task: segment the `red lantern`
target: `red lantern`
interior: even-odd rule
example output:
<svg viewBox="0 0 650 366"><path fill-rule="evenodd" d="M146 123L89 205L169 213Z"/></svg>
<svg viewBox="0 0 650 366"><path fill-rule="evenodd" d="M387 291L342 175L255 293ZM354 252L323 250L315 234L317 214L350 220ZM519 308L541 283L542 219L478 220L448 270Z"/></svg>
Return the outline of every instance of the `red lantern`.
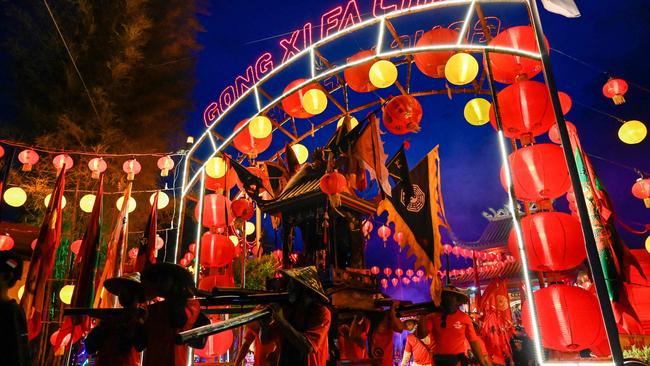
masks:
<svg viewBox="0 0 650 366"><path fill-rule="evenodd" d="M205 177L205 188L218 192L222 192L226 190L230 190L232 188L236 185L240 183L237 175L234 169L228 169L226 173L223 177L217 178L213 178L206 174Z"/></svg>
<svg viewBox="0 0 650 366"><path fill-rule="evenodd" d="M107 168L107 163L100 157L99 157L91 159L88 163L88 166L91 171L91 177L94 179L98 179L101 173L103 173Z"/></svg>
<svg viewBox="0 0 650 366"><path fill-rule="evenodd" d="M394 239L399 245L403 244L404 238L404 234L400 231L399 231L394 234Z"/></svg>
<svg viewBox="0 0 650 366"><path fill-rule="evenodd" d="M368 92L378 89L370 82L369 75L369 71L375 61L371 61L365 62L359 65L348 68L344 70L344 78L350 89L360 93ZM349 63L365 58L370 57L375 55L375 51L365 50L357 53L346 60Z"/></svg>
<svg viewBox="0 0 650 366"><path fill-rule="evenodd" d="M529 269L536 271L560 271L567 270L577 267L584 261L586 254L583 237L579 221L570 215L562 212L540 212L524 217L521 221L521 226L528 262ZM519 260L519 251L515 232L513 228L509 235L508 245L512 254Z"/></svg>
<svg viewBox="0 0 650 366"><path fill-rule="evenodd" d="M634 185L632 187L632 194L637 198L643 200L646 208L650 208L650 178L638 178Z"/></svg>
<svg viewBox="0 0 650 366"><path fill-rule="evenodd" d="M525 80L530 79L537 75L542 69L542 65L541 61L530 58L502 53L492 52L490 58L493 79L501 83L511 84L519 80ZM495 37L489 43L490 46L499 47L505 47L537 53L539 52L534 31L531 26L516 26L504 30ZM548 42L545 38L545 42L548 50Z"/></svg>
<svg viewBox="0 0 650 366"><path fill-rule="evenodd" d="M39 159L39 156L34 150L28 149L21 151L18 156L18 160L23 164L22 171L30 171L33 165L37 163Z"/></svg>
<svg viewBox="0 0 650 366"><path fill-rule="evenodd" d="M395 287L398 285L399 281L399 279L394 277L394 278L391 279L391 282L394 288Z"/></svg>
<svg viewBox="0 0 650 366"><path fill-rule="evenodd" d="M383 225L377 230L378 235L384 242L385 243L388 238L389 238L391 234L391 230L388 226L384 225Z"/></svg>
<svg viewBox="0 0 650 366"><path fill-rule="evenodd" d="M224 354L229 350L232 345L233 341L233 334L231 329L226 331L220 332L210 336L207 338L205 346L201 349L195 349L195 353L199 356L205 358L211 358L218 357ZM218 323L221 321L211 316L211 323Z"/></svg>
<svg viewBox="0 0 650 366"><path fill-rule="evenodd" d="M201 237L200 260L201 265L208 267L219 267L228 264L230 264L235 256L235 248L230 240L227 236L219 234L214 234L207 232Z"/></svg>
<svg viewBox="0 0 650 366"><path fill-rule="evenodd" d="M0 251L7 251L11 250L14 246L14 241L12 237L7 233L3 235L0 235Z"/></svg>
<svg viewBox="0 0 650 366"><path fill-rule="evenodd" d="M417 269L416 274L419 277L423 277L425 274L426 273L422 270L418 270Z"/></svg>
<svg viewBox="0 0 650 366"><path fill-rule="evenodd" d="M57 171L63 168L65 168L66 171L73 167L74 163L72 158L69 155L65 154L60 154L56 156L55 156L53 160L53 164L55 168Z"/></svg>
<svg viewBox="0 0 650 366"><path fill-rule="evenodd" d="M381 287L385 289L388 287L388 280L386 278L382 278L380 281Z"/></svg>
<svg viewBox="0 0 650 366"><path fill-rule="evenodd" d="M164 240L158 235L156 235L155 244L155 248L156 250L160 250L164 245Z"/></svg>
<svg viewBox="0 0 650 366"><path fill-rule="evenodd" d="M402 276L404 273L402 269L400 268L396 268L394 272L397 277L402 277Z"/></svg>
<svg viewBox="0 0 650 366"><path fill-rule="evenodd" d="M174 161L171 157L167 155L162 157L158 159L157 164L158 168L162 171L160 175L164 177L169 175L168 174L169 170L173 169L174 165Z"/></svg>
<svg viewBox="0 0 650 366"><path fill-rule="evenodd" d="M211 291L215 288L229 288L234 287L234 278L226 272L226 274L210 275L203 277L199 282L199 289L207 291Z"/></svg>
<svg viewBox="0 0 650 366"><path fill-rule="evenodd" d="M405 285L409 285L411 281L410 280L408 277L403 277L402 279L402 283Z"/></svg>
<svg viewBox="0 0 650 366"><path fill-rule="evenodd" d="M543 347L565 352L575 352L589 348L601 341L602 316L595 296L589 292L579 287L559 284L554 284L534 292L534 296L537 313L537 318L540 329ZM529 308L527 304L522 304L522 319L527 334L534 335L530 318Z"/></svg>
<svg viewBox="0 0 650 366"><path fill-rule="evenodd" d="M248 128L244 128L233 138L233 144L236 149L244 154L248 155L251 157L255 157L266 150L271 145L272 139L272 134L269 134L267 137L259 139L252 136ZM248 120L242 120L235 126L234 130L238 129Z"/></svg>
<svg viewBox="0 0 650 366"><path fill-rule="evenodd" d="M443 252L446 254L451 254L452 250L452 246L448 244L444 244L443 247Z"/></svg>
<svg viewBox="0 0 650 366"><path fill-rule="evenodd" d="M73 241L70 245L70 250L76 255L80 254L79 253L79 251L82 241L83 240L75 240L77 241ZM136 255L137 257L137 254Z"/></svg>
<svg viewBox="0 0 650 366"><path fill-rule="evenodd" d="M378 266L372 266L370 270L373 275L375 275L379 274L380 270Z"/></svg>
<svg viewBox="0 0 650 366"><path fill-rule="evenodd" d="M133 247L135 248L131 248L128 252L128 255L130 259L136 259L138 255L139 249L137 247Z"/></svg>
<svg viewBox="0 0 650 366"><path fill-rule="evenodd" d="M254 209L252 204L249 200L242 198L234 200L231 204L231 209L233 214L235 218L243 220L248 220L252 218L254 214Z"/></svg>
<svg viewBox="0 0 650 366"><path fill-rule="evenodd" d="M184 267L187 267L189 263L188 262L185 258L181 258L179 262L180 265Z"/></svg>
<svg viewBox="0 0 650 366"><path fill-rule="evenodd" d="M628 90L628 84L622 79L614 78L610 78L603 87L602 92L605 97L612 99L615 105L619 105L625 103L624 95Z"/></svg>
<svg viewBox="0 0 650 366"><path fill-rule="evenodd" d="M456 256L460 256L461 250L461 248L457 246L454 246L452 249L452 254Z"/></svg>
<svg viewBox="0 0 650 366"><path fill-rule="evenodd" d="M469 249L462 249L461 255L466 258L472 258L473 256L473 251Z"/></svg>
<svg viewBox="0 0 650 366"><path fill-rule="evenodd" d="M2 158L4 156L5 152L4 148L1 146L0 147L0 158Z"/></svg>
<svg viewBox="0 0 650 366"><path fill-rule="evenodd" d="M128 174L127 175L127 180L131 181L132 180L133 180L135 175L139 173L141 170L141 166L139 162L135 159L131 159L126 161L123 164L123 171Z"/></svg>
<svg viewBox="0 0 650 366"><path fill-rule="evenodd" d="M550 128L548 134L549 139L553 142L557 144L561 144L558 127L557 124L553 124ZM577 134L577 130L574 124L568 121L565 121L569 134L569 136Z"/></svg>
<svg viewBox="0 0 650 366"><path fill-rule="evenodd" d="M420 129L420 124L423 113L422 107L415 97L408 95L401 95L391 99L383 108L383 123L387 130L396 135L400 135L412 132L418 132Z"/></svg>
<svg viewBox="0 0 650 366"><path fill-rule="evenodd" d="M188 251L192 253L195 253L196 249L196 245L195 243L191 243L188 247Z"/></svg>
<svg viewBox="0 0 650 366"><path fill-rule="evenodd" d="M405 272L407 277L413 277L414 273L415 272L411 269L409 269Z"/></svg>
<svg viewBox="0 0 650 366"><path fill-rule="evenodd" d="M365 220L362 226L362 231L364 235L365 236L369 236L373 229L373 225L371 221L369 220Z"/></svg>
<svg viewBox="0 0 650 366"><path fill-rule="evenodd" d="M392 269L388 267L385 267L383 271L384 275L388 277L389 276L392 274Z"/></svg>
<svg viewBox="0 0 650 366"><path fill-rule="evenodd" d="M421 278L416 276L415 277L411 277L413 278L411 279L413 283L419 283L421 280Z"/></svg>
<svg viewBox="0 0 650 366"><path fill-rule="evenodd" d="M528 135L537 136L547 132L556 121L547 87L542 83L535 81L522 81L508 86L499 92L497 96L503 131L505 135L510 138L521 138ZM560 98L563 113L567 113L571 106L570 98ZM490 122L496 130L496 120L493 103L490 108Z"/></svg>
<svg viewBox="0 0 650 366"><path fill-rule="evenodd" d="M554 199L566 193L571 184L564 158L563 152L561 147L553 144L535 144L535 145L524 147L510 154L509 158L512 174L512 179L515 189L515 195L520 200L534 202L547 199ZM507 187L505 183L505 171L502 166L501 173L501 184L507 192Z"/></svg>
<svg viewBox="0 0 650 366"><path fill-rule="evenodd" d="M336 171L332 171L334 172L326 173L320 180L320 187L322 192L326 194L331 195L340 193L344 191L347 185L347 181L344 175L341 174Z"/></svg>
<svg viewBox="0 0 650 366"><path fill-rule="evenodd" d="M214 228L218 230L223 230L226 226L226 219L228 219L228 225L232 224L234 217L230 209L230 202L221 194L208 194L204 196L203 203L203 208L202 223L205 227ZM199 206L197 205L194 212L195 217L198 222L199 216Z"/></svg>
<svg viewBox="0 0 650 366"><path fill-rule="evenodd" d="M302 103L302 99L304 94L308 91L312 89L318 89L318 84L309 84L288 96L281 101L282 109L289 115L295 118L309 118L314 116L303 109ZM289 92L289 90L306 81L306 79L298 79L288 84L283 93Z"/></svg>
<svg viewBox="0 0 650 366"><path fill-rule="evenodd" d="M415 53L413 56L416 66L421 72L428 76L436 78L445 78L444 69L446 64L450 57L455 53L452 49L447 51L435 51ZM425 32L417 42L415 47L422 47L438 45L454 45L458 41L459 33L451 29L447 28L438 27Z"/></svg>

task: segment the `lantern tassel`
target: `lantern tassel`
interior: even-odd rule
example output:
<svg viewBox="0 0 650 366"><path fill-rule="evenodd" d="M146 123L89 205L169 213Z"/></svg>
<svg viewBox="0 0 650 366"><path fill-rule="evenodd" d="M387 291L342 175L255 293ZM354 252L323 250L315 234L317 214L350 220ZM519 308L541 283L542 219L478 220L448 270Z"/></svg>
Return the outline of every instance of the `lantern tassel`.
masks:
<svg viewBox="0 0 650 366"><path fill-rule="evenodd" d="M167 177L169 174L169 170L167 169L162 169L161 172L160 176L161 175L163 177Z"/></svg>
<svg viewBox="0 0 650 366"><path fill-rule="evenodd" d="M128 181L132 181L134 180L134 176L135 174L131 172L132 173L128 173L127 178Z"/></svg>
<svg viewBox="0 0 650 366"><path fill-rule="evenodd" d="M99 179L100 173L100 172L95 170L95 171L92 172L91 177L93 179Z"/></svg>
<svg viewBox="0 0 650 366"><path fill-rule="evenodd" d="M32 167L32 164L26 163L24 165L23 163L22 171L31 171Z"/></svg>
<svg viewBox="0 0 650 366"><path fill-rule="evenodd" d="M620 105L625 103L625 99L623 95L614 95L612 98L613 101L615 105Z"/></svg>

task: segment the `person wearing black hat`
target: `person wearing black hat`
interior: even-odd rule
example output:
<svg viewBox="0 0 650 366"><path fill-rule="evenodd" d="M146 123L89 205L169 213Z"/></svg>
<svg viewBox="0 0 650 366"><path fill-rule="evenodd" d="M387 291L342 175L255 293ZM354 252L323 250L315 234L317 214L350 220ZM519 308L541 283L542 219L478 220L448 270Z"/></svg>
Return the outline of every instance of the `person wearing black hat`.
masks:
<svg viewBox="0 0 650 366"><path fill-rule="evenodd" d="M0 251L0 322L2 331L0 333L0 365L11 365L22 366L31 365L30 354L27 333L27 325L24 311L16 301L9 298L8 290L13 287L22 276L23 266L23 262L19 258L9 251Z"/></svg>
<svg viewBox="0 0 650 366"><path fill-rule="evenodd" d="M468 363L468 359L465 353L466 349L466 341L470 344L472 350L477 357L482 366L491 366L491 362L488 355L484 353L470 317L465 313L459 310L460 305L469 302L469 297L458 288L451 286L446 286L442 291L441 312L431 314L427 320L427 329L432 338L435 343L434 354L434 364L437 366L455 366L459 365L466 366Z"/></svg>

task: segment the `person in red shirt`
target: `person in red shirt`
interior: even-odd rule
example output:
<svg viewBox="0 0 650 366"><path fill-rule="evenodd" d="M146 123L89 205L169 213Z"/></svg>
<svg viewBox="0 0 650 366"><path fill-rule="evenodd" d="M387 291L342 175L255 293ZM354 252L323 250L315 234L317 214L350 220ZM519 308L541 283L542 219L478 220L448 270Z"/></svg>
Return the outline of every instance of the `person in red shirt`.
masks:
<svg viewBox="0 0 650 366"><path fill-rule="evenodd" d="M370 321L362 314L356 314L350 323L339 326L338 344L340 353L340 360L359 360L368 358L366 343L368 338L368 333L370 325Z"/></svg>
<svg viewBox="0 0 650 366"><path fill-rule="evenodd" d="M455 366L460 365L464 366L468 364L468 360L465 353L466 349L466 342L468 342L472 350L477 357L482 366L492 366L489 358L483 351L473 325L471 318L465 313L459 310L460 305L469 302L469 297L460 290L452 286L446 286L442 291L441 312L429 315L427 322L428 331L436 345L434 349L434 361L436 366Z"/></svg>
<svg viewBox="0 0 650 366"><path fill-rule="evenodd" d="M416 334L418 323L415 317L404 321L403 323L405 328L409 333L407 336L406 344L404 350L401 366L406 366L412 357L413 361L412 366L432 366L432 358L431 354L434 345L429 335L426 335L424 339L418 338Z"/></svg>
<svg viewBox="0 0 650 366"><path fill-rule="evenodd" d="M397 317L396 314L396 308L399 302L394 300L389 311L379 314L379 318L374 319L371 329L370 344L371 356L372 358L381 359L380 366L394 366L393 353L394 346L393 341L394 333L399 333L403 331L403 325Z"/></svg>

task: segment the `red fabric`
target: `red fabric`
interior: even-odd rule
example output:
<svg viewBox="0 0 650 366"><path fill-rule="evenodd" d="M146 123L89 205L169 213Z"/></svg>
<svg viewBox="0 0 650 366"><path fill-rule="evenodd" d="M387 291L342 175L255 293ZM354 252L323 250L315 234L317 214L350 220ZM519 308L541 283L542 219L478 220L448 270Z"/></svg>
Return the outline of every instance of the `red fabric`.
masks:
<svg viewBox="0 0 650 366"><path fill-rule="evenodd" d="M457 311L452 314L448 315L446 319L446 328L441 328L441 320L442 314L438 313L431 314L427 320L427 329L432 338L436 341L436 345L434 349L434 354L447 355L455 355L465 353L466 349L466 341L475 341L479 339L475 331L470 317L465 312Z"/></svg>
<svg viewBox="0 0 650 366"><path fill-rule="evenodd" d="M167 301L162 301L148 306L148 316L145 325L147 336L147 344L143 366L186 366L188 355L188 346L175 344L175 337L179 332L190 329L197 319L200 312L200 306L198 300L189 300L185 309L185 313L187 317L187 321L180 329L172 327L170 323L170 309Z"/></svg>
<svg viewBox="0 0 650 366"><path fill-rule="evenodd" d="M328 334L331 322L331 313L327 307L320 305L316 305L307 311L295 312L289 323L299 326L295 327L308 339L314 351L308 355L307 366L325 366L328 358L329 349L328 348ZM305 325L302 328L298 325ZM285 351L291 352L290 349Z"/></svg>
<svg viewBox="0 0 650 366"><path fill-rule="evenodd" d="M431 353L433 350L435 342L431 341L427 346L422 340L419 340L414 334L408 334L406 343L404 351L411 353L414 362L418 364L423 365L432 364L432 360Z"/></svg>
<svg viewBox="0 0 650 366"><path fill-rule="evenodd" d="M371 349L372 357L381 359L380 366L393 366L393 330L390 325L388 314L376 327L372 334L371 341Z"/></svg>
<svg viewBox="0 0 650 366"><path fill-rule="evenodd" d="M140 353L132 347L127 353L117 352L119 340L119 338L122 334L117 332L123 331L124 327L118 327L113 323L107 322L102 325L107 327L108 335L97 351L97 356L94 365L97 366L141 366L141 361Z"/></svg>
<svg viewBox="0 0 650 366"><path fill-rule="evenodd" d="M346 334L340 334L338 340L339 340L340 358L343 360L348 360L363 359L368 357L365 344L368 336L369 326L369 322L365 320L357 327L361 328L357 336L362 344L354 341Z"/></svg>
<svg viewBox="0 0 650 366"><path fill-rule="evenodd" d="M250 324L246 327L247 331L244 338L248 341L254 341L255 348L254 361L254 366L273 366L277 364L279 349L281 342L281 334L277 327L271 325L269 339L264 342L260 339L259 334L260 330L259 323L255 322Z"/></svg>

